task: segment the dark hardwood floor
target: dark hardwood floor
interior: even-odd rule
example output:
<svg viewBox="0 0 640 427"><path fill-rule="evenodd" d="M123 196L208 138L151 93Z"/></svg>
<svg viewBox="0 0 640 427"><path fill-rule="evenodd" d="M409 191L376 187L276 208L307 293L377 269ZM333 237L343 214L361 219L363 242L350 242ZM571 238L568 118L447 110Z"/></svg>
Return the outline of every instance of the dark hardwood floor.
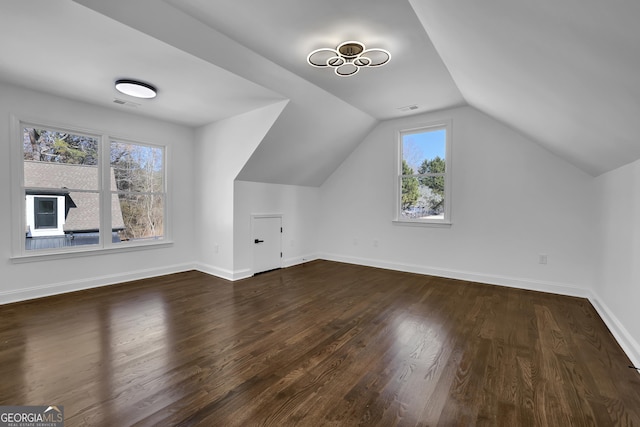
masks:
<svg viewBox="0 0 640 427"><path fill-rule="evenodd" d="M389 425L454 426L640 426L640 374L627 366L631 364L587 300L323 261L317 261L232 283L193 271L0 307L0 405L63 405L67 426L103 425L220 426L316 426Z"/></svg>

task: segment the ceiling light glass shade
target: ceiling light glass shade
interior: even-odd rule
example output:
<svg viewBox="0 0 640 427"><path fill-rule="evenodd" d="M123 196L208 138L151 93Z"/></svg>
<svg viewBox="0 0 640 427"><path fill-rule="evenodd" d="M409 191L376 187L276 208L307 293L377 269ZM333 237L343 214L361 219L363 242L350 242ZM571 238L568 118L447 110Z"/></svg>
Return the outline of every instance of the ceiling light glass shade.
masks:
<svg viewBox="0 0 640 427"><path fill-rule="evenodd" d="M363 43L356 41L347 41L342 43L335 48L322 48L312 51L307 57L307 62L312 66L320 68L328 67L333 68L336 74L343 77L351 76L357 73L360 68L369 67L377 67L386 64L391 58L390 52L379 48L366 49Z"/></svg>
<svg viewBox="0 0 640 427"><path fill-rule="evenodd" d="M153 98L157 95L157 91L155 87L149 84L138 81L127 79L123 79L115 81L115 86L118 91L127 95L139 98L144 98L146 99Z"/></svg>

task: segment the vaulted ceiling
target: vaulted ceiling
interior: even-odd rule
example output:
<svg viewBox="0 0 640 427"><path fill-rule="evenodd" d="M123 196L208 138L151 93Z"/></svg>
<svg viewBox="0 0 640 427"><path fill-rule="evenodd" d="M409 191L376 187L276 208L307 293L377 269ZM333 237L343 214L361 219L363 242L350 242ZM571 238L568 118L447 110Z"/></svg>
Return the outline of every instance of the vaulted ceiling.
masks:
<svg viewBox="0 0 640 427"><path fill-rule="evenodd" d="M460 90L469 104L520 131L588 173L598 175L640 158L640 17L640 2L632 0L539 0L535 1L487 0L479 2L472 0L436 1L410 0L419 18Z"/></svg>
<svg viewBox="0 0 640 427"><path fill-rule="evenodd" d="M83 101L196 127L287 99L288 105L243 170L241 179L301 185L321 185L378 121L465 105L474 107L522 133L584 171L595 176L640 158L640 25L640 3L630 0L575 0L526 2L509 0L334 0L312 1L288 0L25 0L0 4L0 80ZM330 70L314 68L305 63L308 52L354 39L391 52L392 60L380 68L363 69L352 77L338 77ZM153 82L159 89L159 96L151 102L131 99L114 91L113 80L122 77L134 77ZM129 105L114 104L115 99L125 99Z"/></svg>

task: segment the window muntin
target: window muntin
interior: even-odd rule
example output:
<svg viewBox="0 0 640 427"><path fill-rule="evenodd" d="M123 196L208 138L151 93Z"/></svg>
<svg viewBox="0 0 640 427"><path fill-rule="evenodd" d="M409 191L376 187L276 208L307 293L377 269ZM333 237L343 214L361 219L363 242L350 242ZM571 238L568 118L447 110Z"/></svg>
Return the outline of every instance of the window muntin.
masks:
<svg viewBox="0 0 640 427"><path fill-rule="evenodd" d="M108 137L18 122L20 131L22 167L14 177L20 192L25 200L20 210L21 237L16 236L15 254L33 255L105 248L117 246L156 243L165 238L166 216L165 147L129 142L110 143ZM126 147L132 160L127 168L128 185L124 185L122 179L116 182L116 170L122 171L122 163L110 164L115 145ZM128 221L125 225L123 211L127 212ZM145 155L152 160L144 164ZM139 186L141 182L149 184L143 187ZM58 207L53 209L55 199ZM134 226L138 228L134 230L127 229Z"/></svg>
<svg viewBox="0 0 640 427"><path fill-rule="evenodd" d="M397 213L396 220L403 222L434 223L450 223L450 123L446 122L417 129L401 131L399 136L398 197L396 208Z"/></svg>

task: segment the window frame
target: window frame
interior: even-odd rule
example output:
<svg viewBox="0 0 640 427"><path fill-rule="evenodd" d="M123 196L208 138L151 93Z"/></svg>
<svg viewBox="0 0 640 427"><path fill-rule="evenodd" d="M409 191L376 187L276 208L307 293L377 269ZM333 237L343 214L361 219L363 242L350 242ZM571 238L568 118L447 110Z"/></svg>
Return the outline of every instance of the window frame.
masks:
<svg viewBox="0 0 640 427"><path fill-rule="evenodd" d="M163 144L153 143L108 131L84 128L79 126L53 122L36 117L17 116L12 114L10 118L10 146L11 200L11 260L16 262L43 259L71 258L105 252L123 252L155 248L172 245L170 214L170 195L168 179L168 171L169 147ZM25 241L26 217L26 190L24 175L24 164L23 131L24 127L33 127L94 137L98 140L98 184L100 237L97 245L82 245L51 249L27 250ZM164 231L162 239L153 240L112 242L110 237L112 232L111 203L112 191L110 187L110 148L113 140L163 149L163 188L164 192L163 221Z"/></svg>
<svg viewBox="0 0 640 427"><path fill-rule="evenodd" d="M407 225L445 227L450 227L452 224L452 174L452 119L445 119L437 121L421 124L410 128L405 128L397 129L396 134L395 179L394 217L393 222L402 225ZM403 136L413 134L437 131L445 129L445 172L442 176L444 177L444 218L407 218L402 216L402 163L404 158L403 153Z"/></svg>

